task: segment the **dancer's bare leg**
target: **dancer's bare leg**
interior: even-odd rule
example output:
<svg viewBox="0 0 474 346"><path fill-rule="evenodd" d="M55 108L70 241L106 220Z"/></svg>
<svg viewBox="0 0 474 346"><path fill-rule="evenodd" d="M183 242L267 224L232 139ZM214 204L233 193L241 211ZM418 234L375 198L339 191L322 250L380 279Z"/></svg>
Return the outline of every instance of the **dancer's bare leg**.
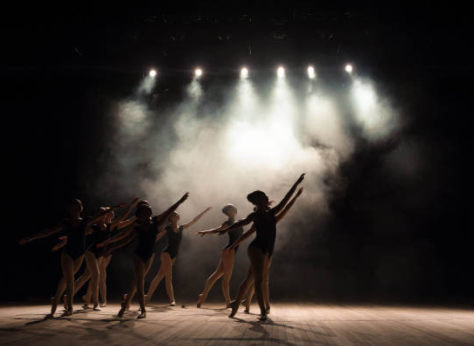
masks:
<svg viewBox="0 0 474 346"><path fill-rule="evenodd" d="M223 255L222 255L217 268L208 278L205 285L203 292L198 296L198 300L197 307L200 308L207 298L209 292L212 287L217 281L217 280L223 276L224 272L224 270Z"/></svg>
<svg viewBox="0 0 474 346"><path fill-rule="evenodd" d="M272 257L271 255L269 259L266 255L265 258L266 262L265 265L265 269L264 278L263 289L266 313L269 314L270 310L269 288L269 283L270 269L272 261Z"/></svg>
<svg viewBox="0 0 474 346"><path fill-rule="evenodd" d="M166 290L170 303L170 305L174 306L175 305L175 301L172 282L172 268L177 258L171 259L168 253L164 252L161 255L162 266L164 271L165 279Z"/></svg>
<svg viewBox="0 0 474 346"><path fill-rule="evenodd" d="M230 307L230 302L231 302L230 298L229 287L230 280L232 276L233 268L234 267L235 251L223 251L222 257L223 263L223 271L222 286L222 290L226 303L226 307Z"/></svg>
<svg viewBox="0 0 474 346"><path fill-rule="evenodd" d="M253 281L252 284L250 287L246 296L245 303L245 313L249 313L250 311L250 307L253 296L255 292L254 285Z"/></svg>
<svg viewBox="0 0 474 346"><path fill-rule="evenodd" d="M237 312L240 305L240 304L248 291L250 286L253 282L254 275L253 268L250 264L249 269L247 276L241 284L239 288L239 291L235 300L231 302L230 306L231 306L232 310L230 315L229 316L229 317L233 317Z"/></svg>
<svg viewBox="0 0 474 346"><path fill-rule="evenodd" d="M147 294L145 298L145 303L148 304L152 297L155 291L159 284L165 276L163 267L163 263L161 263L160 267L156 276L155 276L150 284Z"/></svg>
<svg viewBox="0 0 474 346"><path fill-rule="evenodd" d="M90 278L89 287L91 287L91 296L94 308L94 310L100 309L99 306L98 296L99 284L99 280L100 274L98 262L93 252L89 251L86 251L85 258L87 267L89 271L91 276Z"/></svg>
<svg viewBox="0 0 474 346"><path fill-rule="evenodd" d="M100 298L101 296L100 303L101 307L105 307L107 303L107 289L106 285L107 273L107 268L110 263L111 259L112 256L110 256L106 258L102 257L99 259L100 275L100 281L99 286Z"/></svg>
<svg viewBox="0 0 474 346"><path fill-rule="evenodd" d="M266 265L265 254L259 249L255 247L250 247L248 251L249 256L254 273L254 278L255 292L260 309L261 315L261 319L264 320L266 319L266 314L264 294L263 285L264 287L264 277Z"/></svg>
<svg viewBox="0 0 474 346"><path fill-rule="evenodd" d="M137 318L141 319L146 317L145 301L144 292L144 279L150 267L154 257L153 255L144 263L140 257L134 255L133 262L134 270L135 274L136 288L137 293L141 312Z"/></svg>
<svg viewBox="0 0 474 346"><path fill-rule="evenodd" d="M65 314L68 315L72 314L73 310L74 281L74 275L79 269L82 263L84 256L81 256L74 260L64 251L62 251L61 256L61 265L63 277L61 279L58 285L56 293L52 300L51 315L54 315L55 311L63 293L66 289L67 297L67 310Z"/></svg>

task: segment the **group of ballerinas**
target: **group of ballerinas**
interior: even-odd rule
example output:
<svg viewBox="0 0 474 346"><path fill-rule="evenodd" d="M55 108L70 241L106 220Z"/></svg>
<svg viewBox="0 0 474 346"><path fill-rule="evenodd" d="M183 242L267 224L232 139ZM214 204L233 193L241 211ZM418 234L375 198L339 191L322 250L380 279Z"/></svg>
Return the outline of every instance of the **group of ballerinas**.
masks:
<svg viewBox="0 0 474 346"><path fill-rule="evenodd" d="M140 308L139 319L146 317L146 307L160 282L165 279L166 292L171 306L175 306L172 278L172 269L178 254L183 231L193 225L212 208L207 208L188 222L180 225L180 216L175 210L188 199L190 193L185 193L178 201L161 214L154 216L150 205L147 201L136 198L130 205L122 204L111 207L103 207L92 217L82 217L83 207L82 202L75 198L68 206L69 218L56 226L30 237L22 238L20 244L57 234L59 243L52 247L53 251L61 250L61 261L62 275L55 294L51 299L51 312L49 316L53 316L62 297L64 308L64 316L72 316L74 295L89 280L87 292L83 297L85 309L92 303L92 309L98 311L107 304L106 269L110 262L113 251L126 245L134 239L139 238L132 261L134 275L127 293L123 295L123 299L118 316L122 317L130 307L133 296L137 294ZM216 270L208 277L203 291L198 297L197 308L204 304L210 289L222 277L222 290L227 308L232 308L229 317L233 317L237 312L241 303L245 298L245 312L249 312L252 295L256 294L260 312L260 320L266 320L270 311L269 288L269 271L272 260L276 235L276 225L288 212L302 192L301 187L295 195L298 186L304 179L303 173L277 206L271 207L272 203L263 191L255 191L247 195L248 201L254 205L254 211L242 220L236 222L237 208L230 203L221 209L228 218L218 228L196 232L202 236L210 234L228 234L229 239L228 243L221 252L221 258ZM250 244L247 251L250 262L247 276L240 286L235 300L231 301L229 290L229 285L234 265L234 260L240 244L255 233L255 238ZM152 264L155 254L155 243L166 235L168 243L160 255L161 265L148 290L145 295L144 279ZM75 281L75 275L85 259L86 267L82 275ZM127 207L121 217L114 219L114 210ZM243 227L251 223L252 227L244 234ZM129 216L135 207L135 216Z"/></svg>

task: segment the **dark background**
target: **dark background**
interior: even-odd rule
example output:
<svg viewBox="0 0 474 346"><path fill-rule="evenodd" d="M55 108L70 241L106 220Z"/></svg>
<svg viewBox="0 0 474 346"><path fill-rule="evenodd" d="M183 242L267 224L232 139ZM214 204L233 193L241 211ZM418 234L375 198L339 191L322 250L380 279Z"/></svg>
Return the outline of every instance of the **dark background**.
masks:
<svg viewBox="0 0 474 346"><path fill-rule="evenodd" d="M64 205L72 196L86 200L86 215L103 202L93 191L93 182L99 168L96 158L108 154L103 140L110 128L102 106L112 99L126 97L150 67L159 66L165 82L155 91L164 106L179 99L194 67L199 63L212 78L234 79L242 62L250 64L261 75L283 61L289 69L304 69L308 61L315 61L323 72L341 79L340 67L350 60L359 72L377 81L402 109L408 124L403 135L422 139L426 145L423 176L408 184L401 184L383 170L384 155L398 145L394 140L372 145L359 136L355 155L339 169L346 188L333 196L330 207L333 214L325 225L326 230L305 241L318 244L312 255L302 258L296 249L289 249L284 258L291 263L310 262L318 273L322 270L328 274L311 279L321 283L316 288L305 285L305 274L300 282L287 283L295 287L290 295L286 287L274 287L275 298L300 300L426 302L449 302L472 303L474 298L474 263L471 206L471 109L469 103L472 91L471 19L463 2L437 3L425 1L408 6L362 3L295 1L229 2L217 8L211 1L183 2L144 2L123 7L116 5L102 8L73 1L62 7L24 7L5 13L1 60L3 135L4 208L1 238L1 300L15 301L52 295L59 276L58 254L48 252L55 239L41 240L21 248L17 244L21 237L41 230L65 216ZM123 279L112 263L109 287L114 294L114 284ZM174 284L179 295L180 282Z"/></svg>

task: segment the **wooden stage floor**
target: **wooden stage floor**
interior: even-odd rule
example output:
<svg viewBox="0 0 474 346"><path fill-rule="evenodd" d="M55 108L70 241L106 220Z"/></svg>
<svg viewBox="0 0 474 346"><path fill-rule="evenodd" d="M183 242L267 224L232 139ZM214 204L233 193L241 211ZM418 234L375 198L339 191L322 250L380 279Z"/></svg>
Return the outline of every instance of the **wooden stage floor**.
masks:
<svg viewBox="0 0 474 346"><path fill-rule="evenodd" d="M111 345L241 345L398 345L474 345L474 311L465 309L404 307L384 306L365 306L298 304L276 304L272 306L271 319L265 323L257 322L257 315L240 313L233 320L227 317L229 311L212 304L200 309L193 307L170 307L162 305L150 305L147 319L137 320L137 305L132 305L132 310L122 318L115 317L119 308L118 304L112 304L100 312L79 310L71 317L48 319L43 318L50 308L45 305L14 306L0 307L0 345L83 345ZM257 305L252 305L253 312L257 312Z"/></svg>

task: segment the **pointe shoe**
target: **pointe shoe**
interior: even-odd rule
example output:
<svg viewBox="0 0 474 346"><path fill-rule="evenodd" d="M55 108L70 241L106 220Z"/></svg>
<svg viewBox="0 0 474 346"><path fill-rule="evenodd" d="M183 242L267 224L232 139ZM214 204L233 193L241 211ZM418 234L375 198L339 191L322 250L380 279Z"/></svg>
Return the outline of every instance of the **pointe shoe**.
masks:
<svg viewBox="0 0 474 346"><path fill-rule="evenodd" d="M137 319L141 319L146 318L146 312L147 311L143 310L141 312L137 317Z"/></svg>
<svg viewBox="0 0 474 346"><path fill-rule="evenodd" d="M124 314L127 309L126 304L126 302L124 301L122 301L121 306L121 308L118 313L118 317L123 317Z"/></svg>
<svg viewBox="0 0 474 346"><path fill-rule="evenodd" d="M56 313L57 305L55 297L52 297L51 300L51 314L50 312L51 318L52 316L53 318L55 311Z"/></svg>
<svg viewBox="0 0 474 346"><path fill-rule="evenodd" d="M73 315L73 310L66 310L62 315L62 317L70 316Z"/></svg>
<svg viewBox="0 0 474 346"><path fill-rule="evenodd" d="M202 299L203 295L204 294L200 294L199 293L198 298L197 308L201 308L201 307L203 303Z"/></svg>
<svg viewBox="0 0 474 346"><path fill-rule="evenodd" d="M169 306L175 306L176 305L175 301L174 301L170 303Z"/></svg>
<svg viewBox="0 0 474 346"><path fill-rule="evenodd" d="M67 310L68 309L67 296L68 295L63 295L63 300L64 310Z"/></svg>
<svg viewBox="0 0 474 346"><path fill-rule="evenodd" d="M239 307L239 305L236 301L232 301L230 304L230 306L232 310L229 316L231 318L233 318L237 312Z"/></svg>

